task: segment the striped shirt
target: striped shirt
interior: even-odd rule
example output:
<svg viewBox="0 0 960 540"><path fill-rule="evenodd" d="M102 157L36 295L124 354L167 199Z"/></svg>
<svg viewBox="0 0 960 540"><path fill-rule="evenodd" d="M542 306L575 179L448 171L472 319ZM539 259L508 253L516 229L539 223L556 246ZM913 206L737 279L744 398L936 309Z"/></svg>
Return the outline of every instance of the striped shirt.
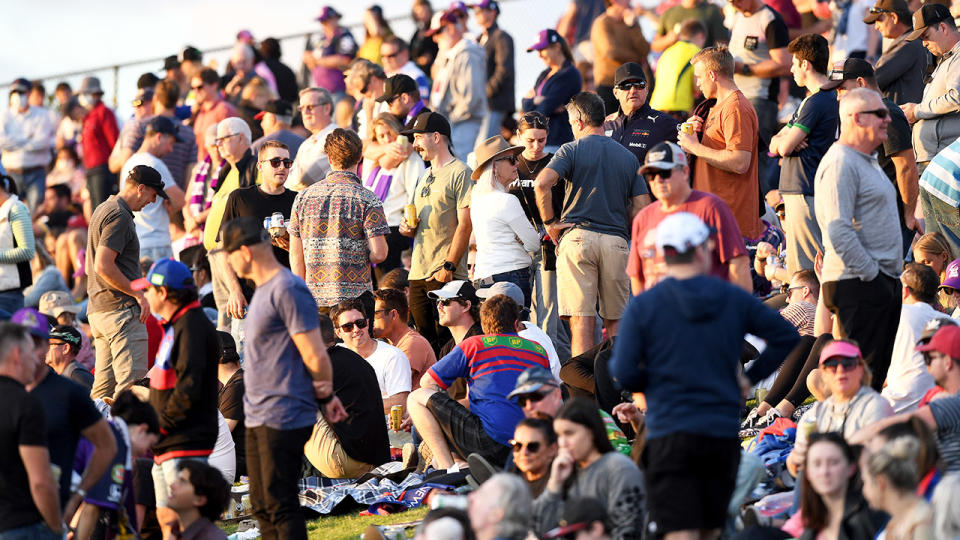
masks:
<svg viewBox="0 0 960 540"><path fill-rule="evenodd" d="M920 178L919 185L932 195L955 208L960 204L960 138L942 150L932 159Z"/></svg>
<svg viewBox="0 0 960 540"><path fill-rule="evenodd" d="M427 371L441 388L446 389L459 377L465 378L469 386L470 412L480 418L485 432L494 440L505 445L512 438L516 424L525 417L522 410L515 402L508 399L507 395L514 390L518 376L529 367L538 366L549 369L550 365L545 349L541 345L513 334L478 335L464 340Z"/></svg>
<svg viewBox="0 0 960 540"><path fill-rule="evenodd" d="M960 472L960 396L953 396L934 400L929 403L930 410L937 425L937 436L939 444L939 449L945 465L946 473Z"/></svg>

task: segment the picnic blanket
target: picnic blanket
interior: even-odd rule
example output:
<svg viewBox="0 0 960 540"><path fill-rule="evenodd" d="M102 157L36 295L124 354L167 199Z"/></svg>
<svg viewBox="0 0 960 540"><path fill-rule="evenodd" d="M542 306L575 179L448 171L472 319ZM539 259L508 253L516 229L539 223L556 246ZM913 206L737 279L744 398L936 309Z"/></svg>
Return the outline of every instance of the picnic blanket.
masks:
<svg viewBox="0 0 960 540"><path fill-rule="evenodd" d="M300 481L300 504L320 514L329 514L338 505L349 498L361 505L366 505L370 513L382 513L401 508L411 508L420 505L431 489L454 489L444 484L425 483L423 474L410 472L400 481L396 482L396 475L402 471L402 464L398 462L390 462L379 467L359 479L332 479L316 477L305 478Z"/></svg>

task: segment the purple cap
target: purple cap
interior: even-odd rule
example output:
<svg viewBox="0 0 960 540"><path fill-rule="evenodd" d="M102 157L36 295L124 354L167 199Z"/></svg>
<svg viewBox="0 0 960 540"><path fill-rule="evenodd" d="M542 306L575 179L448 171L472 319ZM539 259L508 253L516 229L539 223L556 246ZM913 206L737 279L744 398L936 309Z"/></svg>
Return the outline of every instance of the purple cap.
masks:
<svg viewBox="0 0 960 540"><path fill-rule="evenodd" d="M324 22L332 18L340 18L342 17L340 13L336 11L333 7L329 6L322 7L322 9L316 20Z"/></svg>
<svg viewBox="0 0 960 540"><path fill-rule="evenodd" d="M827 360L833 357L856 358L861 357L861 351L857 346L849 342L840 340L834 340L825 346L822 351L820 356L819 363L821 365Z"/></svg>
<svg viewBox="0 0 960 540"><path fill-rule="evenodd" d="M946 268L944 281L940 285L940 287L946 287L956 289L960 289L960 259L956 259L948 264Z"/></svg>
<svg viewBox="0 0 960 540"><path fill-rule="evenodd" d="M552 29L547 29L539 31L538 38L537 42L530 46L527 50L527 52L538 51L544 49L550 45L559 42L561 38L560 34Z"/></svg>
<svg viewBox="0 0 960 540"><path fill-rule="evenodd" d="M50 329L48 319L35 308L28 307L17 310L11 317L11 322L18 324L26 328L33 336L45 339L49 339L49 331Z"/></svg>
<svg viewBox="0 0 960 540"><path fill-rule="evenodd" d="M498 0L481 0L481 1L471 5L472 9L482 9L495 10L499 13L500 10Z"/></svg>
<svg viewBox="0 0 960 540"><path fill-rule="evenodd" d="M236 37L238 41L240 41L252 44L254 40L251 30L244 29L239 31Z"/></svg>

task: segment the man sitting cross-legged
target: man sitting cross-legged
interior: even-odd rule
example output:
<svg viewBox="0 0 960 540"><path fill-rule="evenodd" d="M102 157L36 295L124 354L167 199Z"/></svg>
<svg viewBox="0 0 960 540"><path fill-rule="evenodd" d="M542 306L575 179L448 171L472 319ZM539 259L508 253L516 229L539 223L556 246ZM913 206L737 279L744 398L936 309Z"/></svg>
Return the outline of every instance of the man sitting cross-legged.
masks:
<svg viewBox="0 0 960 540"><path fill-rule="evenodd" d="M507 398L520 374L529 367L540 366L549 369L549 361L543 346L517 336L521 307L509 297L498 295L482 303L480 314L484 334L465 339L427 371L420 383L422 387L410 394L407 404L410 416L416 429L430 448L438 468L447 469L454 465L455 456L462 460L472 453L477 453L492 463L503 466L510 449L507 445L516 425L524 416L522 409ZM469 387L469 410L449 396L444 390L458 377L465 378Z"/></svg>

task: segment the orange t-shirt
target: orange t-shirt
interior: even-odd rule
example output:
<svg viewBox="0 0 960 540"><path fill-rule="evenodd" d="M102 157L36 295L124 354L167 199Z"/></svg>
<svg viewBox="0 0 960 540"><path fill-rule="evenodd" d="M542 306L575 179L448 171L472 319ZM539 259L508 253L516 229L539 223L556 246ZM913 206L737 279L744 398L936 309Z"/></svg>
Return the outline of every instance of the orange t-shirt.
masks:
<svg viewBox="0 0 960 540"><path fill-rule="evenodd" d="M429 342L417 332L410 330L393 345L400 349L406 355L409 360L411 369L411 391L418 389L420 386L420 381L425 372L437 361L436 356Z"/></svg>
<svg viewBox="0 0 960 540"><path fill-rule="evenodd" d="M753 107L743 93L737 90L718 103L710 110L704 125L702 144L713 149L751 151L751 162L745 174L738 174L717 168L698 158L695 165L693 188L712 193L727 203L733 213L743 236L750 239L758 239L765 230L759 216L758 151L758 119Z"/></svg>

